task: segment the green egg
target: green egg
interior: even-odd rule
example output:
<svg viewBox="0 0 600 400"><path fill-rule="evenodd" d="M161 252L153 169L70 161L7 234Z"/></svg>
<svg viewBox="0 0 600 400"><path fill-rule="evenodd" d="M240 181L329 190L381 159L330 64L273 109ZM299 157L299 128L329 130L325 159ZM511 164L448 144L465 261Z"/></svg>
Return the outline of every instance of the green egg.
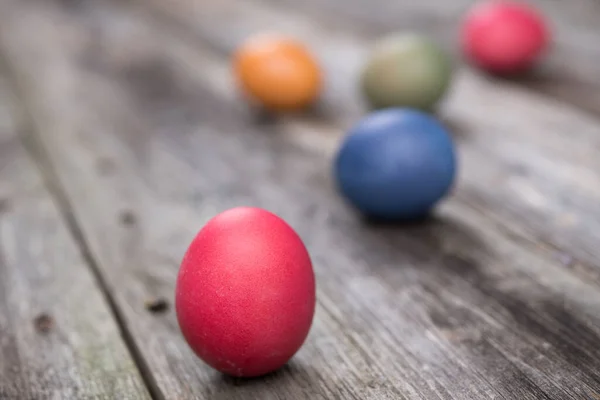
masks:
<svg viewBox="0 0 600 400"><path fill-rule="evenodd" d="M413 34L395 34L379 40L375 45L371 55L362 72L361 79L361 88L366 100L372 108L377 109L392 107L409 107L431 112L449 88L452 75L452 66L449 58L439 46L425 37Z"/></svg>

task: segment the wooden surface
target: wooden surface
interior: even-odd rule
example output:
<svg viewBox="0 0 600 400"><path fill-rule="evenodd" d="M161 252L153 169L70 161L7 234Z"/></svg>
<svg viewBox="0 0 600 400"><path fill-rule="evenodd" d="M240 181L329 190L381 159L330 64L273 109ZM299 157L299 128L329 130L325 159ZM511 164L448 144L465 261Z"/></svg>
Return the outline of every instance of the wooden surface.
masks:
<svg viewBox="0 0 600 400"><path fill-rule="evenodd" d="M4 79L0 79L0 399L108 399L121 398L119 393L127 393L129 399L150 399L149 395L101 290L92 273L87 267L74 239L58 209L39 170L19 140L17 133L27 134L25 125L18 129L16 118L18 113L10 102L12 97Z"/></svg>
<svg viewBox="0 0 600 400"><path fill-rule="evenodd" d="M4 0L0 2L0 55L5 68L2 72L16 96L17 127L6 126L13 138L0 141L0 188L18 199L19 211L3 211L3 256L0 272L0 330L0 393L17 398L297 399L600 399L600 216L597 203L600 197L600 128L595 113L599 110L598 47L590 45L600 34L591 16L600 13L591 0L543 4L560 34L556 48L536 77L510 82L484 77L459 63L451 92L438 111L455 135L461 164L458 187L427 222L394 226L364 221L337 196L330 175L330 159L346 129L364 113L354 80L372 38L396 27L427 31L451 49L457 17L471 1L452 0L437 8L422 2L376 0L366 13L364 3L349 0L338 13L339 1L179 0L82 1ZM172 306L175 279L181 257L195 233L217 212L239 205L256 205L277 212L299 232L313 257L318 288L318 307L311 333L304 346L283 370L258 380L233 380L210 369L192 354L179 332ZM311 45L329 75L320 106L305 115L269 117L248 108L237 93L228 65L231 52L246 35L266 29L285 29ZM53 318L37 320L45 334L36 333L31 319L41 312ZM90 347L97 365L84 357Z"/></svg>

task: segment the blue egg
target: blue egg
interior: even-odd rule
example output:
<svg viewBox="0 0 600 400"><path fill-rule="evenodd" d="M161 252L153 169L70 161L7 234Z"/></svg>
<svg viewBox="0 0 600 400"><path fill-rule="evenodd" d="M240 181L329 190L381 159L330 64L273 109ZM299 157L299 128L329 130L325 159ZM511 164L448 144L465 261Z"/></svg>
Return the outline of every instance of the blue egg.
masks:
<svg viewBox="0 0 600 400"><path fill-rule="evenodd" d="M381 219L416 219L426 216L436 204L449 193L455 180L456 168L455 148L451 137L444 127L433 117L417 110L404 108L389 108L368 114L352 128L343 142L334 160L334 173L340 191L345 198L366 216Z"/></svg>

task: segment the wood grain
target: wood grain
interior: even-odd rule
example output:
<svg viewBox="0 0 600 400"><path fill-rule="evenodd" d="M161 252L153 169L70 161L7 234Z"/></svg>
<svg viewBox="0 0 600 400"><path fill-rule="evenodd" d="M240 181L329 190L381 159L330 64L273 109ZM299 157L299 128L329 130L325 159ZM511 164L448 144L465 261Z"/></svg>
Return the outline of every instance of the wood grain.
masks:
<svg viewBox="0 0 600 400"><path fill-rule="evenodd" d="M456 0L441 2L416 2L408 0L389 1L385 0L370 1L368 7L364 1L345 1L341 7L339 0L309 0L300 2L288 0L260 0L261 7L286 15L302 16L313 24L337 32L350 31L365 39L373 40L391 32L402 31L415 31L432 37L445 47L457 64L465 65L460 49L460 29L463 15L476 0ZM551 47L533 71L517 79L519 84L596 114L600 113L600 81L598 70L600 51L596 45L600 39L600 30L596 22L600 9L594 0L578 0L567 2L530 0L544 14L553 36ZM172 3L150 1L146 2L171 13L181 15L177 10L186 7L190 11L183 16L191 19L209 16L204 10L212 8L211 2L203 2L184 0ZM284 18L262 28L264 29L277 28L282 30L295 29L287 25L288 18ZM227 17L243 17L243 13L229 11ZM216 34L216 29L210 29L212 35ZM214 2L221 11L225 9ZM234 32L238 27L232 26Z"/></svg>
<svg viewBox="0 0 600 400"><path fill-rule="evenodd" d="M600 218L595 217L596 203L600 193L600 165L595 154L600 145L600 131L597 120L573 107L529 92L514 84L499 82L457 66L456 79L447 98L440 107L439 115L453 132L460 145L460 189L455 195L483 213L508 234L523 237L532 248L543 247L575 274L600 285L599 252L596 245L600 237ZM356 87L356 77L368 50L370 40L349 32L325 29L313 20L261 2L222 0L216 6L204 5L200 11L193 1L182 0L167 7L160 1L148 0L140 4L153 8L169 31L179 33L178 38L197 50L204 49L203 57L196 57L196 65L203 65L203 69L190 67L189 71L211 88L215 96L236 99L228 67L221 61L211 61L204 53L214 51L226 60L242 40L251 34L270 29L281 30L297 36L309 44L321 61L327 75L327 87L318 110L311 115L278 118L274 123L295 142L308 149L330 155L334 152L344 131L363 115L365 110ZM213 28L215 20L234 28L226 31ZM185 59L194 51L188 51L187 56L180 53L180 66L193 65Z"/></svg>
<svg viewBox="0 0 600 400"><path fill-rule="evenodd" d="M99 288L82 257L35 165L22 146L18 136L15 118L17 112L3 75L0 78L0 399L115 399L126 393L129 399L148 399L149 397L138 371L120 335L119 329Z"/></svg>
<svg viewBox="0 0 600 400"><path fill-rule="evenodd" d="M600 113L600 82L598 66L600 61L600 51L596 45L600 39L600 29L597 23L600 12L600 6L593 0L577 0L566 2L557 1L529 0L528 3L536 7L544 15L552 36L551 46L533 71L518 78L520 84L564 101L596 114ZM300 2L289 0L262 0L265 4L291 11L304 13L317 23L335 30L345 30L360 33L362 37L374 38L396 31L414 31L436 38L459 63L465 64L460 49L460 29L465 13L477 0L456 0L440 2L417 2L409 0L378 0L366 2L357 0L345 1L341 7L339 0L309 0Z"/></svg>
<svg viewBox="0 0 600 400"><path fill-rule="evenodd" d="M590 262L584 271L594 271L595 250L581 245L597 221L582 214L596 193L583 182L597 182L593 153L597 127L588 117L513 87L495 84L464 70L447 105L465 164L460 186L431 220L412 225L394 226L362 221L335 194L328 174L330 157L344 126L356 118L361 106L352 100L349 78L366 48L366 41L348 34L325 31L306 18L251 2L225 0L204 3L195 13L184 1L169 4L177 23L154 19L143 8L110 2L4 2L0 8L2 49L19 80L22 96L31 113L41 147L47 151L99 267L162 397L177 399L308 399L337 398L360 399L589 399L600 391L600 299L597 282L569 267L536 237L566 208L555 193L574 186L575 216L583 222L566 235L556 231L557 242ZM201 225L219 211L238 205L256 205L276 211L298 230L312 254L318 281L318 311L308 342L284 370L263 379L236 382L212 371L192 355L180 335L172 311L150 314L143 304L150 299L172 299L178 264L187 245ZM325 58L326 67L335 73L318 113L299 117L259 119L239 101L230 78L226 54L244 35L279 22L305 36ZM514 149L520 149L533 159L509 168ZM561 167L585 171L583 181L575 179L571 172L553 175ZM572 126L578 140L563 138L565 126ZM543 189L549 198L531 193ZM551 207L540 207L541 196ZM536 173L516 174L529 168Z"/></svg>

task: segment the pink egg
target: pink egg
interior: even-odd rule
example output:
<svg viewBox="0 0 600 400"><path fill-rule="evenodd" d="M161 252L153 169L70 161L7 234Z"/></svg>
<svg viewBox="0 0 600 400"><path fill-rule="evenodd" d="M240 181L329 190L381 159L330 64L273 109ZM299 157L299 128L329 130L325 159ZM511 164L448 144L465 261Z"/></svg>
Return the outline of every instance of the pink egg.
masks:
<svg viewBox="0 0 600 400"><path fill-rule="evenodd" d="M479 2L468 12L464 20L462 30L462 48L465 55L471 62L483 69L496 74L509 74L521 72L530 68L539 58L548 45L550 38L549 31L540 12L525 3L505 0L492 0L494 1Z"/></svg>
<svg viewBox="0 0 600 400"><path fill-rule="evenodd" d="M214 369L233 376L246 377L259 376L276 370L289 361L304 343L312 323L316 302L314 274L310 257L300 237L284 220L270 212L259 208L241 207L228 210L214 217L201 229L190 245L182 261L176 285L176 313L183 336L196 354Z"/></svg>

